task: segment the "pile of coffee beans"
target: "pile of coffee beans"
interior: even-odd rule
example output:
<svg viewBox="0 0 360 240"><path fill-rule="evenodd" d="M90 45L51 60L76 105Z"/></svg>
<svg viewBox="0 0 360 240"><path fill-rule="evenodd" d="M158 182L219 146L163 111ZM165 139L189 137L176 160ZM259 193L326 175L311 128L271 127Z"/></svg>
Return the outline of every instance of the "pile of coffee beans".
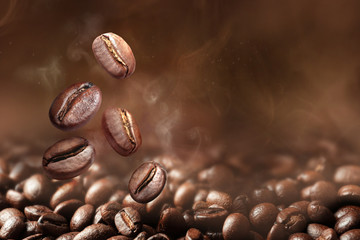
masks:
<svg viewBox="0 0 360 240"><path fill-rule="evenodd" d="M155 155L148 159L135 170L131 163L124 165L118 160L95 162L87 172L75 178L61 181L48 178L36 163L42 149L32 146L19 147L15 144L0 149L0 239L110 239L150 239L199 239L294 240L319 240L330 239L351 240L360 239L360 168L359 155L347 149L342 149L338 144L328 141L336 150L319 145L308 151L296 152L275 151L257 152L242 157L224 152L215 156L201 151L191 161L170 155ZM75 153L80 154L84 151L92 152L84 139L73 138ZM59 156L47 154L49 161ZM129 185L128 180L131 172L133 172Z"/></svg>

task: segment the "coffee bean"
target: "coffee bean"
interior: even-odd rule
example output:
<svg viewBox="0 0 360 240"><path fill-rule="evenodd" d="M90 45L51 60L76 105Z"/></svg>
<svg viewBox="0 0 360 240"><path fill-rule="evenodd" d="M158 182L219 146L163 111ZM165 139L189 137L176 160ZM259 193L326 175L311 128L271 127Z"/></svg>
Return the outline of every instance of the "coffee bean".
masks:
<svg viewBox="0 0 360 240"><path fill-rule="evenodd" d="M85 139L80 137L74 137L70 138L64 139L57 142L46 150L44 154L42 164L46 174L51 178L63 180L72 178L84 172L90 167L94 160L95 154L95 150L93 146Z"/></svg>
<svg viewBox="0 0 360 240"><path fill-rule="evenodd" d="M70 221L75 211L80 207L84 205L85 204L81 201L76 199L70 199L72 200L67 200L63 202L58 204L54 210L54 213L60 214L61 215L67 219L67 221Z"/></svg>
<svg viewBox="0 0 360 240"><path fill-rule="evenodd" d="M148 237L149 236L147 232L143 231L144 232L140 232L134 239L135 240L146 240Z"/></svg>
<svg viewBox="0 0 360 240"><path fill-rule="evenodd" d="M6 201L13 207L18 209L23 210L26 205L29 205L29 203L28 199L25 198L24 194L11 189L9 189L6 194Z"/></svg>
<svg viewBox="0 0 360 240"><path fill-rule="evenodd" d="M128 188L132 198L136 201L140 203L146 203L156 198L160 194L164 187L166 182L166 171L158 163L154 162L145 162L134 171L129 181Z"/></svg>
<svg viewBox="0 0 360 240"><path fill-rule="evenodd" d="M195 195L193 201L193 202L200 201L206 201L206 198L209 192L208 190L204 189L199 189Z"/></svg>
<svg viewBox="0 0 360 240"><path fill-rule="evenodd" d="M119 236L114 236L107 239L108 240L132 240L132 238L124 236L118 235Z"/></svg>
<svg viewBox="0 0 360 240"><path fill-rule="evenodd" d="M248 240L264 240L264 239L259 233L252 231L250 231L248 235Z"/></svg>
<svg viewBox="0 0 360 240"><path fill-rule="evenodd" d="M224 208L229 211L230 210L231 210L233 200L231 196L228 194L224 192L216 191L210 191L207 197L206 202L211 205L212 204L216 204Z"/></svg>
<svg viewBox="0 0 360 240"><path fill-rule="evenodd" d="M75 237L79 232L71 232L63 234L57 238L55 239L58 240L73 240Z"/></svg>
<svg viewBox="0 0 360 240"><path fill-rule="evenodd" d="M277 215L279 212L275 205L271 203L262 203L257 205L252 208L249 214L249 219L251 223L256 230L257 231L262 234L264 234L268 233L276 219Z"/></svg>
<svg viewBox="0 0 360 240"><path fill-rule="evenodd" d="M275 204L277 203L277 197L274 192L266 188L262 188L258 189L255 189L252 193L251 197L252 201L253 204L256 205L260 203L267 202Z"/></svg>
<svg viewBox="0 0 360 240"><path fill-rule="evenodd" d="M336 232L335 233L334 229L329 228L329 229L324 230L320 236L320 237L315 240L338 240L338 238Z"/></svg>
<svg viewBox="0 0 360 240"><path fill-rule="evenodd" d="M185 238L185 240L203 240L203 235L198 229L194 228L190 228L186 233Z"/></svg>
<svg viewBox="0 0 360 240"><path fill-rule="evenodd" d="M30 236L36 234L41 233L41 231L38 225L37 221L29 221L25 222L25 232L22 234L24 238L25 237Z"/></svg>
<svg viewBox="0 0 360 240"><path fill-rule="evenodd" d="M190 208L193 203L193 200L197 190L196 186L192 182L188 181L180 185L175 193L174 198L174 202L175 206L181 207L184 208Z"/></svg>
<svg viewBox="0 0 360 240"><path fill-rule="evenodd" d="M85 124L93 117L100 107L102 99L102 95L100 89L91 82L85 82L83 83L77 83L72 85L66 89L56 97L51 106L49 112L49 117L54 126L62 130L73 130L82 126Z"/></svg>
<svg viewBox="0 0 360 240"><path fill-rule="evenodd" d="M204 208L206 209L201 208L203 209L198 209L194 211L194 220L197 227L201 230L205 231L209 229L216 231L216 230L220 231L225 220L228 215L228 211L226 209L222 208Z"/></svg>
<svg viewBox="0 0 360 240"><path fill-rule="evenodd" d="M330 182L324 181L319 181L310 187L310 197L311 201L321 201L324 206L328 207L332 207L336 204L337 196L337 191L334 184Z"/></svg>
<svg viewBox="0 0 360 240"><path fill-rule="evenodd" d="M88 226L83 230L79 233L77 234L73 240L103 240L113 236L116 235L116 231L110 226L102 224L95 224Z"/></svg>
<svg viewBox="0 0 360 240"><path fill-rule="evenodd" d="M139 215L146 217L147 214L146 209L146 204L140 203L136 201L132 198L130 194L127 194L123 200L122 204L124 208L125 207L130 207L136 210L141 214Z"/></svg>
<svg viewBox="0 0 360 240"><path fill-rule="evenodd" d="M117 190L110 196L109 201L110 202L116 202L121 203L125 197L127 193L126 191L122 190Z"/></svg>
<svg viewBox="0 0 360 240"><path fill-rule="evenodd" d="M37 233L39 234L36 234L29 236L25 238L22 239L24 240L54 240L52 239L54 238L45 236L41 233Z"/></svg>
<svg viewBox="0 0 360 240"><path fill-rule="evenodd" d="M14 165L9 174L9 178L17 182L19 182L29 177L34 173L35 169L29 166L26 162L22 161L20 161Z"/></svg>
<svg viewBox="0 0 360 240"><path fill-rule="evenodd" d="M250 225L249 221L243 214L237 213L231 213L225 220L222 230L223 238L226 240L233 240L240 239L248 234L250 230Z"/></svg>
<svg viewBox="0 0 360 240"><path fill-rule="evenodd" d="M14 183L14 181L6 175L1 173L0 174L0 192L4 193L5 192L9 189L13 187Z"/></svg>
<svg viewBox="0 0 360 240"><path fill-rule="evenodd" d="M348 231L341 235L340 236L339 240L360 240L360 229L354 229L349 231Z"/></svg>
<svg viewBox="0 0 360 240"><path fill-rule="evenodd" d="M102 220L109 225L115 226L114 221L115 215L123 208L121 204L117 202L108 202L102 206L100 210L101 214Z"/></svg>
<svg viewBox="0 0 360 240"><path fill-rule="evenodd" d="M24 208L24 212L27 219L31 221L37 221L43 214L47 213L51 213L53 211L47 207L43 205L31 205L33 206L28 206Z"/></svg>
<svg viewBox="0 0 360 240"><path fill-rule="evenodd" d="M338 191L338 194L337 194L339 202L344 205L351 205L349 204L359 205L360 203L360 186L356 185L344 185L346 186L342 186Z"/></svg>
<svg viewBox="0 0 360 240"><path fill-rule="evenodd" d="M21 217L11 217L5 221L0 230L0 238L3 239L15 239L19 237L22 233L25 228L25 224L23 218Z"/></svg>
<svg viewBox="0 0 360 240"><path fill-rule="evenodd" d="M358 206L344 206L340 208L334 213L334 216L337 221L339 219L350 212L355 211L360 212L360 207Z"/></svg>
<svg viewBox="0 0 360 240"><path fill-rule="evenodd" d="M120 180L112 176L108 177L102 178L98 180L90 186L90 187L86 193L85 198L85 203L90 204L96 207L97 207L107 201L111 195L118 185Z"/></svg>
<svg viewBox="0 0 360 240"><path fill-rule="evenodd" d="M337 168L334 174L334 182L341 184L354 184L359 185L360 183L360 166L354 165L344 165Z"/></svg>
<svg viewBox="0 0 360 240"><path fill-rule="evenodd" d="M313 238L311 238L308 234L304 233L295 233L291 235L290 234L289 240L313 240Z"/></svg>
<svg viewBox="0 0 360 240"><path fill-rule="evenodd" d="M82 187L78 181L74 180L64 184L58 188L52 196L50 201L50 205L53 209L60 203L67 200L74 199L82 199Z"/></svg>
<svg viewBox="0 0 360 240"><path fill-rule="evenodd" d="M309 219L307 212L307 209L310 202L308 201L297 201L299 202L295 202L288 206L291 208L295 208L299 210L305 217L308 223Z"/></svg>
<svg viewBox="0 0 360 240"><path fill-rule="evenodd" d="M307 212L309 219L313 222L323 224L328 226L332 226L333 225L335 221L335 216L334 218L333 214L330 209L326 207L319 201L313 201L308 205Z"/></svg>
<svg viewBox="0 0 360 240"><path fill-rule="evenodd" d="M285 225L277 223L275 223L271 228L267 235L267 240L287 240L289 236L289 232L286 230Z"/></svg>
<svg viewBox="0 0 360 240"><path fill-rule="evenodd" d="M298 200L299 196L298 185L296 181L292 179L288 178L280 181L276 184L275 190L275 194L277 195L279 202L285 204L289 204Z"/></svg>
<svg viewBox="0 0 360 240"><path fill-rule="evenodd" d="M305 186L307 186L313 184L318 181L324 180L324 176L318 172L311 170L307 170L298 175L297 178L298 181Z"/></svg>
<svg viewBox="0 0 360 240"><path fill-rule="evenodd" d="M81 231L87 226L91 224L93 218L95 213L95 209L92 205L88 204L85 204L77 209L73 215L70 221L70 230L76 232Z"/></svg>
<svg viewBox="0 0 360 240"><path fill-rule="evenodd" d="M324 225L315 223L312 223L307 226L307 234L308 234L314 239L315 239L321 236L322 232L327 229L330 228Z"/></svg>
<svg viewBox="0 0 360 240"><path fill-rule="evenodd" d="M104 223L105 225L105 223L102 218L101 210L104 205L100 205L100 206L96 208L94 217L93 222L93 224L102 223Z"/></svg>
<svg viewBox="0 0 360 240"><path fill-rule="evenodd" d="M134 209L130 207L126 207L121 210L115 215L115 219L114 219L116 227L121 234L127 236L134 236L140 232L142 227L141 217L139 213Z"/></svg>
<svg viewBox="0 0 360 240"><path fill-rule="evenodd" d="M160 216L160 218L158 222L157 231L160 232L167 234L169 236L176 237L180 236L186 232L185 225L185 221L180 211L175 208L168 208L164 210L163 210Z"/></svg>
<svg viewBox="0 0 360 240"><path fill-rule="evenodd" d="M19 217L23 219L23 220L25 219L25 215L22 212L15 208L6 208L0 211L0 226L4 225L5 222L10 218L15 217Z"/></svg>
<svg viewBox="0 0 360 240"><path fill-rule="evenodd" d="M59 236L69 231L69 227L66 219L62 216L58 214L54 213L44 213L38 220L38 225L42 232L43 233L52 236Z"/></svg>
<svg viewBox="0 0 360 240"><path fill-rule="evenodd" d="M235 181L235 177L233 172L228 166L221 164L217 164L215 165L214 165L209 168L203 170L198 173L198 180L202 183L206 184L211 188L213 188L217 190L221 190L223 191L229 189Z"/></svg>
<svg viewBox="0 0 360 240"><path fill-rule="evenodd" d="M306 224L307 224L305 216L302 214L300 210L295 208L290 207L284 209L280 212L278 214L276 220L277 223L282 224L284 225L286 230L289 234L289 235L297 232L301 232L305 230L306 228Z"/></svg>
<svg viewBox="0 0 360 240"><path fill-rule="evenodd" d="M337 220L335 225L334 228L335 232L340 235L347 231L358 227L360 223L360 212L358 209L354 208L351 209Z"/></svg>
<svg viewBox="0 0 360 240"><path fill-rule="evenodd" d="M157 197L153 200L147 203L146 204L146 212L149 217L150 215L150 219L152 219L151 223L152 223L155 225L158 223L156 222L160 216L163 206L168 203L174 201L175 203L175 195L174 198L167 186L166 185L161 193L160 193L158 197ZM176 200L179 201L180 201L180 199ZM179 195L182 196L182 194Z"/></svg>
<svg viewBox="0 0 360 240"><path fill-rule="evenodd" d="M123 156L128 156L136 152L140 146L142 142L142 140L139 128L135 120L132 115L125 109L113 107L109 107L103 114L102 121L102 127L106 138L109 143L116 152Z"/></svg>
<svg viewBox="0 0 360 240"><path fill-rule="evenodd" d="M243 194L236 196L233 201L232 206L232 212L235 213L241 213L245 215L246 217L248 214L250 202L249 204L249 200L250 201L247 195Z"/></svg>
<svg viewBox="0 0 360 240"><path fill-rule="evenodd" d="M50 196L51 188L51 184L49 179L43 175L39 174L35 174L26 180L24 187L24 196L29 200L34 203L42 203L47 204L49 200L48 199L49 194Z"/></svg>
<svg viewBox="0 0 360 240"><path fill-rule="evenodd" d="M135 71L136 63L135 58L131 49L124 39L117 35L113 33L104 33L96 38L93 42L92 47L93 52L96 59L101 66L111 75L116 78L121 79L128 77Z"/></svg>

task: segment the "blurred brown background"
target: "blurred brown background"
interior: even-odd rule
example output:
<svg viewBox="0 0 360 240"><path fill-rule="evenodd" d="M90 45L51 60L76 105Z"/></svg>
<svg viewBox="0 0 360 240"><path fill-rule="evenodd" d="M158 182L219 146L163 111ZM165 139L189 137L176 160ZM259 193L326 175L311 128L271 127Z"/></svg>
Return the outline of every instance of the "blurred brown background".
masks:
<svg viewBox="0 0 360 240"><path fill-rule="evenodd" d="M41 0L27 1L5 0L0 2L0 139L15 138L28 140L39 139L50 144L61 137L80 135L88 138L100 147L104 146L100 126L101 113L109 104L124 107L134 114L142 130L144 149L158 147L164 151L185 150L195 151L221 143L231 151L238 151L268 147L295 148L309 142L314 137L326 137L358 146L360 130L360 74L360 1L250 1L236 0L230 1L214 0L174 1L156 0L134 1L107 0L103 1L51 1ZM98 85L103 91L103 104L97 116L83 128L74 132L62 132L51 125L48 116L48 110L54 97L69 85L81 81L90 81ZM101 33L110 31L122 36L132 48L137 61L136 72L128 79L119 81L110 77L96 62L91 51L92 40Z"/></svg>

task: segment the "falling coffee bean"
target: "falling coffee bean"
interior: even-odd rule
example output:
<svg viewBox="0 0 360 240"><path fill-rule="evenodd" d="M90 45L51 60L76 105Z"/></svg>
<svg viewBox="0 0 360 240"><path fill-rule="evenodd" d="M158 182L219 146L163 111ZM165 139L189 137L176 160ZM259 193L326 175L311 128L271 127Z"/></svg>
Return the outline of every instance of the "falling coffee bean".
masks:
<svg viewBox="0 0 360 240"><path fill-rule="evenodd" d="M113 33L104 33L96 38L93 42L92 47L93 52L95 57L99 64L101 64L107 72L116 78L121 79L128 77L135 71L136 63L135 58L131 49L129 45L125 42L123 38Z"/></svg>
<svg viewBox="0 0 360 240"><path fill-rule="evenodd" d="M91 82L86 82L84 83L77 83L72 85L66 89L56 97L51 106L49 112L49 117L52 123L58 128L62 130L72 130L80 127L87 123L94 115L99 109L101 104L102 99L102 95L100 89Z"/></svg>
<svg viewBox="0 0 360 240"><path fill-rule="evenodd" d="M107 140L114 150L123 156L128 156L132 154L137 151L140 146L142 141L139 129L137 124L131 114L125 109L118 108L114 107L110 107L104 112L102 120L102 125L105 136Z"/></svg>
<svg viewBox="0 0 360 240"><path fill-rule="evenodd" d="M165 185L167 176L166 171L158 163L154 162L147 162L144 163L134 171L130 179L128 186L129 191L132 198L136 201L140 203L145 203L149 202L158 196L163 189Z"/></svg>
<svg viewBox="0 0 360 240"><path fill-rule="evenodd" d="M95 151L94 147L91 145L89 143L86 139L78 137L74 137L59 141L47 149L44 154L42 164L46 174L51 177L55 179L60 179L60 180L72 178L82 173L88 169L94 161Z"/></svg>

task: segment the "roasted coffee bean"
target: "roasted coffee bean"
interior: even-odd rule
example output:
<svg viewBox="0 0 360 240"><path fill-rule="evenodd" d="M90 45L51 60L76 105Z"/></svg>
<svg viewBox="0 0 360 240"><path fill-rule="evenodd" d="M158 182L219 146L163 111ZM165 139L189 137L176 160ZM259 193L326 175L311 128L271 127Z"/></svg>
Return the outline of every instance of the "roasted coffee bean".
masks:
<svg viewBox="0 0 360 240"><path fill-rule="evenodd" d="M5 221L0 230L0 238L3 239L15 239L19 237L23 232L25 228L25 224L23 218L19 217L11 217Z"/></svg>
<svg viewBox="0 0 360 240"><path fill-rule="evenodd" d="M69 231L69 227L66 218L58 214L54 213L45 213L38 219L38 223L40 230L41 228L42 233L52 236L59 236Z"/></svg>
<svg viewBox="0 0 360 240"><path fill-rule="evenodd" d="M19 182L29 177L34 173L35 169L29 166L26 162L22 161L20 161L14 165L9 174L9 178L17 182Z"/></svg>
<svg viewBox="0 0 360 240"><path fill-rule="evenodd" d="M199 202L194 202L193 207L192 205L192 210L196 211L196 210L200 209L204 209L209 207L209 204L207 202L201 201L197 201Z"/></svg>
<svg viewBox="0 0 360 240"><path fill-rule="evenodd" d="M58 188L52 196L50 202L50 207L54 209L58 204L67 200L74 199L83 199L82 192L82 188L81 184L77 181L74 180L64 184Z"/></svg>
<svg viewBox="0 0 360 240"><path fill-rule="evenodd" d="M101 204L105 203L109 198L118 185L119 181L117 178L110 176L111 177L106 177L98 180L90 186L90 187L86 193L85 198L85 203L90 204L96 207L97 207Z"/></svg>
<svg viewBox="0 0 360 240"><path fill-rule="evenodd" d="M249 204L249 200L250 201L247 195L243 194L236 196L233 201L232 206L232 212L235 213L241 213L245 215L246 216L248 216L250 202Z"/></svg>
<svg viewBox="0 0 360 240"><path fill-rule="evenodd" d="M313 238L309 237L311 236L305 233L295 233L291 235L290 234L289 240L313 240Z"/></svg>
<svg viewBox="0 0 360 240"><path fill-rule="evenodd" d="M132 115L125 109L113 107L109 107L103 114L102 121L102 127L106 138L109 143L114 150L123 156L128 156L136 152L139 147L141 146L142 140L139 128L135 120Z"/></svg>
<svg viewBox="0 0 360 240"><path fill-rule="evenodd" d="M54 213L60 214L61 215L67 219L67 221L70 221L75 211L80 207L84 205L85 204L81 201L76 199L70 199L72 200L67 200L63 202L58 204L54 210Z"/></svg>
<svg viewBox="0 0 360 240"><path fill-rule="evenodd" d="M282 224L286 227L285 228L289 234L305 231L307 223L305 216L301 213L301 211L295 208L290 207L284 209L280 212L278 214L276 220L277 223Z"/></svg>
<svg viewBox="0 0 360 240"><path fill-rule="evenodd" d="M110 196L109 201L110 202L115 202L113 201L120 203L122 202L125 197L127 193L126 191L122 190L117 190Z"/></svg>
<svg viewBox="0 0 360 240"><path fill-rule="evenodd" d="M135 58L131 49L124 39L119 36L115 34L110 32L111 33L105 33L99 36L93 41L92 48L95 57L98 62L109 74L118 79L122 79L128 77L135 71L136 63Z"/></svg>
<svg viewBox="0 0 360 240"><path fill-rule="evenodd" d="M341 184L354 184L359 185L360 183L360 166L356 165L344 165L337 168L334 174L334 182Z"/></svg>
<svg viewBox="0 0 360 240"><path fill-rule="evenodd" d="M166 234L160 233L158 233L148 238L147 240L170 240L170 239Z"/></svg>
<svg viewBox="0 0 360 240"><path fill-rule="evenodd" d="M228 194L224 192L216 191L210 191L207 197L206 202L211 205L214 204L216 204L224 208L229 211L231 210L233 200L231 196Z"/></svg>
<svg viewBox="0 0 360 240"><path fill-rule="evenodd" d="M132 238L124 236L118 235L119 236L114 236L107 239L108 240L132 240Z"/></svg>
<svg viewBox="0 0 360 240"><path fill-rule="evenodd" d="M211 188L215 188L213 189L225 191L231 187L235 180L235 177L233 172L228 166L221 164L217 164L215 165L214 165L209 168L203 170L198 173L198 180L203 183L208 185Z"/></svg>
<svg viewBox="0 0 360 240"><path fill-rule="evenodd" d="M146 212L148 216L150 216L151 223L155 224L156 226L157 222L155 221L157 221L161 213L161 211L164 205L168 203L173 201L173 196L170 192L170 191L166 185L163 190L158 197L151 201L146 204ZM174 198L174 203L175 201L175 196Z"/></svg>
<svg viewBox="0 0 360 240"><path fill-rule="evenodd" d="M322 232L327 229L330 228L326 226L321 224L316 223L312 223L307 226L307 234L308 234L314 239L315 239L321 236Z"/></svg>
<svg viewBox="0 0 360 240"><path fill-rule="evenodd" d="M310 189L310 197L311 201L321 201L324 206L328 207L332 207L336 204L337 196L337 191L334 184L330 182L324 181L317 181Z"/></svg>
<svg viewBox="0 0 360 240"><path fill-rule="evenodd" d="M135 240L146 240L148 237L149 236L147 232L143 231L144 232L140 232L134 239Z"/></svg>
<svg viewBox="0 0 360 240"><path fill-rule="evenodd" d="M194 183L187 181L180 185L175 193L174 198L174 202L175 206L181 207L185 209L186 208L190 208L193 203L193 200L196 193L197 189Z"/></svg>
<svg viewBox="0 0 360 240"><path fill-rule="evenodd" d="M127 207L122 209L115 215L115 219L114 219L116 227L121 234L127 236L134 236L140 232L142 227L141 217L139 213L134 209L130 207Z"/></svg>
<svg viewBox="0 0 360 240"><path fill-rule="evenodd" d="M209 192L208 190L204 189L199 189L195 195L194 198L193 202L200 201L206 201L206 198Z"/></svg>
<svg viewBox="0 0 360 240"><path fill-rule="evenodd" d="M351 206L345 206L338 209L334 214L335 219L337 220L339 219L350 212L355 211L360 212L360 207L358 206L353 206L349 205Z"/></svg>
<svg viewBox="0 0 360 240"><path fill-rule="evenodd" d="M321 204L323 203L319 201L313 201L308 205L307 212L309 219L313 222L323 224L328 226L332 226L333 225L335 221L335 216L334 218L333 214L330 209Z"/></svg>
<svg viewBox="0 0 360 240"><path fill-rule="evenodd" d="M185 238L185 240L203 240L203 235L198 229L194 228L190 228L186 233Z"/></svg>
<svg viewBox="0 0 360 240"><path fill-rule="evenodd" d="M26 198L33 203L42 204L47 204L49 200L48 197L50 194L52 187L51 189L51 184L49 179L45 176L40 174L35 174L26 180L23 191Z"/></svg>
<svg viewBox="0 0 360 240"><path fill-rule="evenodd" d="M334 229L329 228L329 229L324 230L320 236L320 237L315 240L338 240L338 238L336 232L335 233Z"/></svg>
<svg viewBox="0 0 360 240"><path fill-rule="evenodd" d="M193 211L189 210L185 210L183 213L183 217L185 221L185 224L187 228L191 228L195 226L194 216L193 215Z"/></svg>
<svg viewBox="0 0 360 240"><path fill-rule="evenodd" d="M344 205L351 205L349 204L359 205L360 203L360 186L356 185L344 185L346 186L342 186L338 191L338 194L337 194L339 202Z"/></svg>
<svg viewBox="0 0 360 240"><path fill-rule="evenodd" d="M207 237L213 240L223 240L223 237L222 232L212 232L208 231L205 233L205 237Z"/></svg>
<svg viewBox="0 0 360 240"><path fill-rule="evenodd" d="M271 203L262 203L257 205L252 208L249 214L249 219L251 223L256 230L257 231L262 234L266 234L271 228L276 219L277 215L279 212L275 205Z"/></svg>
<svg viewBox="0 0 360 240"><path fill-rule="evenodd" d="M91 224L93 218L95 213L95 209L92 205L88 204L85 204L77 209L73 215L70 221L70 230L76 232L81 231L87 226Z"/></svg>
<svg viewBox="0 0 360 240"><path fill-rule="evenodd" d="M275 223L271 228L267 235L267 240L287 240L289 236L289 232L286 230L285 225L277 223Z"/></svg>
<svg viewBox="0 0 360 240"><path fill-rule="evenodd" d="M307 186L313 184L318 181L324 180L324 176L318 172L311 170L307 170L298 175L297 178L298 181L305 186Z"/></svg>
<svg viewBox="0 0 360 240"><path fill-rule="evenodd" d="M0 226L4 225L5 222L10 218L15 217L19 217L25 220L25 216L22 212L15 208L6 208L0 211Z"/></svg>
<svg viewBox="0 0 360 240"><path fill-rule="evenodd" d="M102 220L109 225L115 226L114 221L115 215L123 208L121 204L117 202L108 202L102 206L100 210L101 214Z"/></svg>
<svg viewBox="0 0 360 240"><path fill-rule="evenodd" d="M264 238L258 233L254 231L250 231L248 235L248 240L264 240Z"/></svg>
<svg viewBox="0 0 360 240"><path fill-rule="evenodd" d="M308 201L297 201L299 202L295 202L288 206L290 207L298 209L305 217L307 220L308 222L309 218L307 213L307 209L310 202Z"/></svg>
<svg viewBox="0 0 360 240"><path fill-rule="evenodd" d="M201 230L205 231L209 229L216 231L220 231L225 220L228 215L228 211L226 209L222 208L206 208L204 209L197 209L194 213L194 220L197 227Z"/></svg>
<svg viewBox="0 0 360 240"><path fill-rule="evenodd" d="M53 211L47 207L43 205L31 205L33 206L28 206L24 208L24 212L27 219L31 221L37 221L43 214L47 213L51 213Z"/></svg>
<svg viewBox="0 0 360 240"><path fill-rule="evenodd" d="M224 223L222 229L223 238L226 240L233 240L240 239L248 234L250 230L250 225L249 221L243 214L237 213L232 213L226 218Z"/></svg>
<svg viewBox="0 0 360 240"><path fill-rule="evenodd" d="M6 194L6 201L13 207L22 210L27 205L29 205L29 203L28 199L25 198L24 194L11 189L9 189Z"/></svg>
<svg viewBox="0 0 360 240"><path fill-rule="evenodd" d="M252 201L252 204L256 205L265 202L267 202L275 204L277 203L277 197L274 192L266 188L262 188L258 189L255 189L252 193L251 197Z"/></svg>
<svg viewBox="0 0 360 240"><path fill-rule="evenodd" d="M134 171L129 181L128 188L132 198L136 201L140 203L145 203L149 202L155 198L160 194L163 189L165 185L167 176L166 171L158 163L154 162L145 162Z"/></svg>
<svg viewBox="0 0 360 240"><path fill-rule="evenodd" d="M354 229L349 231L348 231L341 235L340 236L339 240L360 240L360 229Z"/></svg>
<svg viewBox="0 0 360 240"><path fill-rule="evenodd" d="M157 232L161 232L173 237L184 236L185 232L186 232L185 225L185 221L180 211L175 208L168 208L164 210L163 210L160 216L159 223L158 221Z"/></svg>
<svg viewBox="0 0 360 240"><path fill-rule="evenodd" d="M57 142L46 150L44 154L42 164L46 174L51 178L63 180L72 178L84 172L90 167L94 160L95 154L95 150L93 146L85 139L80 137L74 137L70 138L64 139Z"/></svg>
<svg viewBox="0 0 360 240"><path fill-rule="evenodd" d="M103 224L94 224L87 227L75 236L74 240L103 240L113 236L116 235L116 231L110 226Z"/></svg>
<svg viewBox="0 0 360 240"><path fill-rule="evenodd" d="M57 238L55 239L58 240L73 240L75 237L79 232L71 232L63 234Z"/></svg>
<svg viewBox="0 0 360 240"><path fill-rule="evenodd" d="M358 227L360 223L360 211L357 209L350 209L350 211L345 214L338 219L335 224L334 229L336 232L336 233L340 235L351 229L358 228Z"/></svg>
<svg viewBox="0 0 360 240"><path fill-rule="evenodd" d="M147 215L146 208L146 204L141 203L137 202L132 198L130 194L127 194L123 200L122 204L124 208L125 207L130 207L136 210L140 213L141 216L145 216Z"/></svg>
<svg viewBox="0 0 360 240"><path fill-rule="evenodd" d="M77 83L72 85L59 94L55 99L52 104L49 111L49 117L54 126L62 130L73 130L82 126L88 122L95 114L99 110L101 103L102 99L102 95L100 89L91 82L86 82L82 83Z"/></svg>
<svg viewBox="0 0 360 240"><path fill-rule="evenodd" d="M93 220L93 224L102 223L104 223L105 225L105 223L102 218L101 209L104 205L100 205L97 209L96 207L94 218Z"/></svg>
<svg viewBox="0 0 360 240"><path fill-rule="evenodd" d="M10 206L7 201L5 196L0 193L0 210L10 207Z"/></svg>
<svg viewBox="0 0 360 240"><path fill-rule="evenodd" d="M25 238L22 239L24 240L52 240L55 238L49 237L43 235L45 234L39 233L37 234L36 234L29 236Z"/></svg>
<svg viewBox="0 0 360 240"><path fill-rule="evenodd" d="M30 236L36 234L41 233L41 231L38 225L37 221L28 221L26 222L25 223L25 232L23 234L24 237Z"/></svg>
<svg viewBox="0 0 360 240"><path fill-rule="evenodd" d="M298 200L299 196L298 185L296 181L292 179L288 178L289 179L282 180L277 183L275 187L275 194L277 195L279 203L288 204L289 204Z"/></svg>

